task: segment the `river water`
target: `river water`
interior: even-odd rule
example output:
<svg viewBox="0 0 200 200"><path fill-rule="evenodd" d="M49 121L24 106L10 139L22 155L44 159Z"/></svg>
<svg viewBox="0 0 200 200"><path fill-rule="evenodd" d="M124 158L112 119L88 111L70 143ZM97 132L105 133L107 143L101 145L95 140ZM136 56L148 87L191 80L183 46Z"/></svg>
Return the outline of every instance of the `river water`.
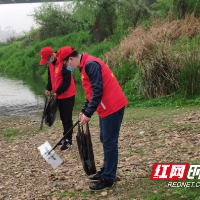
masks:
<svg viewBox="0 0 200 200"><path fill-rule="evenodd" d="M46 85L43 80L39 77L33 76L22 78L17 79L9 76L0 76L0 118L19 117L34 117L38 118L42 116L43 108L44 108L45 96L44 94ZM84 92L81 84L76 84L77 93L76 98L74 109L74 113L80 112L82 106L85 98Z"/></svg>

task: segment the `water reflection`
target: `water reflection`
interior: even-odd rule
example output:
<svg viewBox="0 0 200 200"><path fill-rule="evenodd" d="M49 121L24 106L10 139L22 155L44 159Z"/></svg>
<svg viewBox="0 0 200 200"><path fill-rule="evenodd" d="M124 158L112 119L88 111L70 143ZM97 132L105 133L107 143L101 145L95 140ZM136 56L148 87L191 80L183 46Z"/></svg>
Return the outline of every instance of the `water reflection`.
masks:
<svg viewBox="0 0 200 200"><path fill-rule="evenodd" d="M29 117L41 117L41 114L43 110L45 98L44 94L46 86L46 85L40 77L34 76L28 77L26 76L25 78L21 77L19 79L11 77L6 77L0 76L0 118L11 117L16 117L20 116ZM74 113L78 113L80 111L84 101L85 97L83 89L80 83L76 85L77 92L74 109Z"/></svg>
<svg viewBox="0 0 200 200"><path fill-rule="evenodd" d="M26 116L38 114L40 112L44 105L44 97L40 95L35 95L31 88L22 81L16 80L11 80L7 78L3 77L0 77L0 117L17 116Z"/></svg>

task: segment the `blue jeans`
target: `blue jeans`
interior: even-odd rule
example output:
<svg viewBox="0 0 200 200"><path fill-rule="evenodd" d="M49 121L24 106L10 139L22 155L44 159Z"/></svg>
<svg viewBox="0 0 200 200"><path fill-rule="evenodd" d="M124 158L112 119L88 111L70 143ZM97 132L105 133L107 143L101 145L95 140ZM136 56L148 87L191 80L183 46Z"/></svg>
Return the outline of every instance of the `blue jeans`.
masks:
<svg viewBox="0 0 200 200"><path fill-rule="evenodd" d="M123 108L114 113L102 118L99 117L100 135L100 139L103 144L104 156L104 163L102 167L101 168L102 173L102 177L108 181L109 182L114 182L116 175L118 160L118 141L119 133L124 113L125 106Z"/></svg>

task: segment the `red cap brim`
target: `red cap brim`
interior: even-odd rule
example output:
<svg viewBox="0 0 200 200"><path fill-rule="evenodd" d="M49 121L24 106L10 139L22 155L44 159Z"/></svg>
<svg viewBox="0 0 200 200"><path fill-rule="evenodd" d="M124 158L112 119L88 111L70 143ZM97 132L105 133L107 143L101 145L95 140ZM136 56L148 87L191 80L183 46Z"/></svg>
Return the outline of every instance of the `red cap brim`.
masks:
<svg viewBox="0 0 200 200"><path fill-rule="evenodd" d="M47 57L47 59L41 58L40 65L45 65L48 59Z"/></svg>

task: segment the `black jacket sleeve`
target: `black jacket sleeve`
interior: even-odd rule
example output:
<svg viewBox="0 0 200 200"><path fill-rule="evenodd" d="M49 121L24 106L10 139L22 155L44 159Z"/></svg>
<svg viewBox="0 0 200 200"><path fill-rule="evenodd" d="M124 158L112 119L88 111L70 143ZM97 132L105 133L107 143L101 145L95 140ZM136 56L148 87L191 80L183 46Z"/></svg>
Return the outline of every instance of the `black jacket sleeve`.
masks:
<svg viewBox="0 0 200 200"><path fill-rule="evenodd" d="M103 92L103 86L102 79L101 68L100 64L94 61L90 61L86 63L85 68L85 72L89 78L92 85L92 91L93 89L92 96L90 102L88 102L87 107L83 113L88 117L90 118L95 111L96 111L97 107L101 101L102 96Z"/></svg>
<svg viewBox="0 0 200 200"><path fill-rule="evenodd" d="M84 104L83 108L82 106L82 111L80 112L84 113L87 108L89 102L87 98L86 97Z"/></svg>
<svg viewBox="0 0 200 200"><path fill-rule="evenodd" d="M71 73L70 71L66 69L67 68L63 66L62 68L62 72L63 80L62 82L55 92L59 96L61 93L66 92L66 91L70 85L71 81Z"/></svg>
<svg viewBox="0 0 200 200"><path fill-rule="evenodd" d="M48 82L46 86L46 90L51 91L52 89L51 80L49 66L48 68Z"/></svg>

